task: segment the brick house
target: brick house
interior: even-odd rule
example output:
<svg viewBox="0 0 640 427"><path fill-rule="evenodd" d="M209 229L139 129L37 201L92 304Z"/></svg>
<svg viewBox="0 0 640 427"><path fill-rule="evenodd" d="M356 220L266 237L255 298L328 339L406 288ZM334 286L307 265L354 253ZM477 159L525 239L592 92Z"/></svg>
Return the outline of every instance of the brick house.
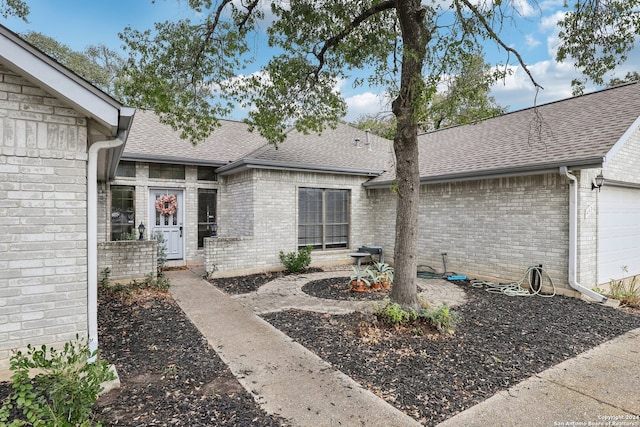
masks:
<svg viewBox="0 0 640 427"><path fill-rule="evenodd" d="M88 336L93 349L97 346L96 268L97 182L109 180L113 176L126 139L134 110L125 107L37 50L4 27L0 26L0 215L2 219L0 226L0 373L8 367L11 348L23 348L28 344L58 345L75 338L76 334Z"/></svg>
<svg viewBox="0 0 640 427"><path fill-rule="evenodd" d="M162 233L171 265L202 265L213 276L237 275L282 268L277 254L312 245L314 265L352 262L348 254L361 245L382 245L385 259L393 263L395 203L392 142L343 124L314 136L291 131L277 150L240 122L222 121L219 129L205 141L194 147L158 121L153 113L128 109L29 45L4 27L0 27L0 209L4 219L0 228L0 371L8 366L10 349L28 344L59 344L86 333L92 346L97 346L96 285L102 268L127 266L116 273L126 277L154 270L153 265L136 265L141 258L153 258L156 243L148 237ZM640 82L511 113L472 124L424 134L420 138L421 207L418 264L439 267L446 252L449 270L462 274L517 280L529 266L542 264L562 293L595 296L589 289L611 279L640 273ZM145 226L144 240L135 242L140 224ZM605 185L595 189L597 175L605 177ZM129 258L131 248L139 252Z"/></svg>
<svg viewBox="0 0 640 427"><path fill-rule="evenodd" d="M139 110L134 118L130 134L114 179L102 185L99 236L101 242L115 241L136 233L140 224L145 225L145 238L160 232L164 237L169 265L203 265L208 257L207 269L222 274L234 274L264 271L281 266L278 256L279 250L294 251L299 245L314 244L318 250L313 256L317 264L349 261L348 254L354 246L372 242L368 225L371 215L363 183L389 168L391 148L389 141L344 124L326 131L320 136L290 132L285 143L273 150L258 134L249 132L245 123L223 120L220 127L206 140L195 145L180 139L179 133L161 124L155 113ZM298 193L305 193L309 203L331 203L337 216L330 220L331 235L300 237L298 231L304 228L311 231L318 224L304 226L297 223ZM215 232L217 239L207 239ZM175 206L168 205L175 198Z"/></svg>
<svg viewBox="0 0 640 427"><path fill-rule="evenodd" d="M578 295L578 291L599 299L588 289L616 278L640 274L640 193L639 140L640 84L631 84L508 114L469 125L445 129L420 135L421 203L418 264L442 269L442 254L447 253L448 269L461 274L510 280L520 279L528 267L542 264L562 293ZM318 136L289 132L287 140L276 149L236 122L227 122L203 144L193 147L162 127L151 113L138 113L122 158L135 163L136 177L118 177L110 185L129 185L136 201L136 217L153 228L159 220L155 198L173 194L186 205L183 213L168 221L182 239L175 263L202 263L212 276L237 275L281 268L278 251L290 252L308 244L314 245L313 260L318 265L350 261L348 254L361 245L381 245L386 259L393 262L395 206L393 156L390 142L343 124ZM592 188L597 175L605 176L602 188ZM207 238L214 222L217 227L217 238Z"/></svg>

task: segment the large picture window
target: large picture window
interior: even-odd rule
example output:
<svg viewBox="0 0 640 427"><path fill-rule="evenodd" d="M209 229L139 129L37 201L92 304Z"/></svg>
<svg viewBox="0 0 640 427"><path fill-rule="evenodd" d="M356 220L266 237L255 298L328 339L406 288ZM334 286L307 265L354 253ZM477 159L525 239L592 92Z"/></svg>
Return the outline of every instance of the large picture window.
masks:
<svg viewBox="0 0 640 427"><path fill-rule="evenodd" d="M135 207L134 203L135 199L135 187L131 186L111 186L111 240L125 240L135 238Z"/></svg>
<svg viewBox="0 0 640 427"><path fill-rule="evenodd" d="M344 248L348 247L350 190L300 188L298 192L298 247L311 246L315 249L321 249Z"/></svg>
<svg viewBox="0 0 640 427"><path fill-rule="evenodd" d="M217 193L215 189L198 189L198 247L201 248L204 246L204 238L212 236L215 230L216 216L216 205Z"/></svg>

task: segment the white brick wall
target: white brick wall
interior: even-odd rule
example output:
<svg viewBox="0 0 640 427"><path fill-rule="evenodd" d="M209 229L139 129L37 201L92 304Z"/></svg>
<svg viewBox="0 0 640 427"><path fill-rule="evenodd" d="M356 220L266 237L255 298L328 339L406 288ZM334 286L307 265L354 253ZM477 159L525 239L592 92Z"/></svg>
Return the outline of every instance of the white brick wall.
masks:
<svg viewBox="0 0 640 427"><path fill-rule="evenodd" d="M616 152L612 158L607 158L602 172L606 179L626 182L640 184L640 168L637 167L640 163L640 129L636 129L620 150Z"/></svg>
<svg viewBox="0 0 640 427"><path fill-rule="evenodd" d="M299 187L349 189L351 193L351 207L350 250L364 244L377 244L370 232L373 219L376 214L370 207L366 192L362 186L366 178L354 176L253 169L228 178L222 188L219 223L220 227L220 238L206 239L205 270L218 275L229 275L278 269L282 267L278 256L280 249L286 253L297 251L297 196ZM348 255L349 249L312 252L312 264L325 263L350 262Z"/></svg>
<svg viewBox="0 0 640 427"><path fill-rule="evenodd" d="M430 266L441 272L443 268L442 253L447 253L447 270L472 276L486 276L510 280L519 280L529 266L542 264L558 286L567 286L568 226L568 180L557 174L428 185L422 186L419 219L420 232L419 237L418 264ZM373 190L372 195L379 215L375 223L375 238L388 249L384 258L393 260L396 194L389 190Z"/></svg>
<svg viewBox="0 0 640 427"><path fill-rule="evenodd" d="M25 347L27 343L57 345L75 338L75 334L85 335L87 330L87 308L86 193L87 134L86 121L82 116L29 82L0 65L0 218L0 313L0 370L7 367L11 349Z"/></svg>

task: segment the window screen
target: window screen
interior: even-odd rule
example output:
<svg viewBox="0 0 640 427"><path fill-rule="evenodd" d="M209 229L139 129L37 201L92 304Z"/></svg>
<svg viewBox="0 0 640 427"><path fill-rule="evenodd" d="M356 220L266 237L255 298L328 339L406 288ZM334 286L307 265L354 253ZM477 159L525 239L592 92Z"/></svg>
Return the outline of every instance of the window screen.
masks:
<svg viewBox="0 0 640 427"><path fill-rule="evenodd" d="M309 188L300 188L298 198L298 248L311 245L315 249L348 248L350 190L321 189Z"/></svg>

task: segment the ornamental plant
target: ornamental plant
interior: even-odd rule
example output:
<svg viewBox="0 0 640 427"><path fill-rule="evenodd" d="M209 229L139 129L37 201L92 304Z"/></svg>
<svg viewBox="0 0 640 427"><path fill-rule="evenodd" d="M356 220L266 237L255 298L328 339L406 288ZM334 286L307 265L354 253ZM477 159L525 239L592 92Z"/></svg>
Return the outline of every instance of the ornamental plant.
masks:
<svg viewBox="0 0 640 427"><path fill-rule="evenodd" d="M300 249L296 252L285 253L282 251L279 252L279 257L286 270L292 273L299 273L303 271L310 265L311 261L311 252L314 248L310 245Z"/></svg>
<svg viewBox="0 0 640 427"><path fill-rule="evenodd" d="M54 426L59 427L98 426L102 423L92 421L92 407L102 389L101 383L115 379L115 375L110 371L106 361L98 359L91 363L86 362L97 355L97 351L91 353L85 340L80 340L76 335L76 341L67 342L61 351L43 346L38 348L28 345L26 354L20 351L15 352L10 361L10 368L14 373L11 378L13 391L0 406L0 425L13 427L30 425L37 427ZM31 379L30 372L35 370L40 372ZM9 419L16 413L22 414L19 418Z"/></svg>

